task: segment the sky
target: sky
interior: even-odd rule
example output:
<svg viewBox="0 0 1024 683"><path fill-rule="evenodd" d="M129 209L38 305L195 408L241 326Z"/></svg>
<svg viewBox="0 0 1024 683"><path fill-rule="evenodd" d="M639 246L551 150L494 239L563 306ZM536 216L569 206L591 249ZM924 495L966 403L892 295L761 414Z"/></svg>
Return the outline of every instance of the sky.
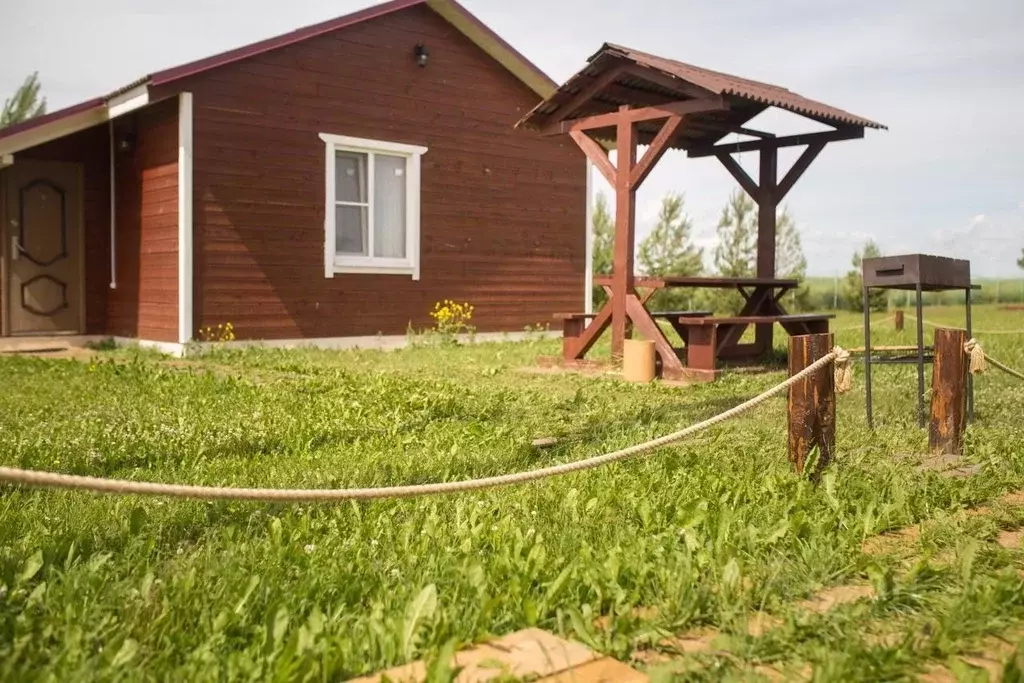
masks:
<svg viewBox="0 0 1024 683"><path fill-rule="evenodd" d="M853 3L846 0L581 0L462 0L464 6L559 83L571 77L605 41L775 84L888 125L889 131L868 130L864 139L829 144L785 200L799 227L811 275L832 275L849 270L852 253L871 238L888 254L922 252L970 259L976 277L1021 276L1016 264L1024 239L1024 0L880 0ZM5 36L0 46L0 93L12 93L28 73L37 69L51 110L108 92L152 71L249 43L374 4L367 0L90 0L0 0ZM661 198L670 190L684 193L696 240L710 261L718 215L736 183L715 159L688 159L680 152L668 152L638 193L637 239L651 230ZM816 124L785 113L767 112L749 125L781 134L819 128ZM756 178L757 158L750 152L738 160ZM780 175L800 150L780 155ZM595 188L611 191L596 173Z"/></svg>

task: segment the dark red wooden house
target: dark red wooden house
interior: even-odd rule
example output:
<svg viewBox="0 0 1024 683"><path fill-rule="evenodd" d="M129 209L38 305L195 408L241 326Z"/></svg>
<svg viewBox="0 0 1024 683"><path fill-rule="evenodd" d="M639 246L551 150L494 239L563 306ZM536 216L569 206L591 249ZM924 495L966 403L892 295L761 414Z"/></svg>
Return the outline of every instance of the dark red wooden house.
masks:
<svg viewBox="0 0 1024 683"><path fill-rule="evenodd" d="M2 215L2 334L7 337L56 334L109 336L153 342L175 351L206 327L231 321L238 339L319 340L406 332L408 325L428 326L434 302L447 298L472 302L479 331L521 331L525 325L549 321L555 311L579 309L585 297L586 158L571 141L514 128L517 122L557 85L453 0L396 0L354 14L151 75L112 93L0 131L0 211Z"/></svg>

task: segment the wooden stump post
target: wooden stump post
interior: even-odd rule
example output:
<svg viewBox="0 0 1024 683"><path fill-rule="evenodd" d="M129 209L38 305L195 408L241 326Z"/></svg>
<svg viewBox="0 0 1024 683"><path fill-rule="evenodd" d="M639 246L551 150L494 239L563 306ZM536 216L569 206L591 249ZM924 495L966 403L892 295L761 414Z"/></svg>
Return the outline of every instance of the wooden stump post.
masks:
<svg viewBox="0 0 1024 683"><path fill-rule="evenodd" d="M904 329L904 310L896 310L894 318L895 326L895 330L898 332L902 332Z"/></svg>
<svg viewBox="0 0 1024 683"><path fill-rule="evenodd" d="M969 360L964 347L967 340L967 331L956 329L936 328L934 340L934 354L931 396L931 415L929 431L929 449L936 454L958 455L962 454L966 414Z"/></svg>
<svg viewBox="0 0 1024 683"><path fill-rule="evenodd" d="M811 477L816 481L824 469L832 461L835 449L835 429L836 415L834 365L829 365L790 387L788 397L788 455L797 472L803 472L809 457L816 448L818 452L817 466ZM832 333L822 333L789 337L789 375L793 376L830 352L834 345Z"/></svg>

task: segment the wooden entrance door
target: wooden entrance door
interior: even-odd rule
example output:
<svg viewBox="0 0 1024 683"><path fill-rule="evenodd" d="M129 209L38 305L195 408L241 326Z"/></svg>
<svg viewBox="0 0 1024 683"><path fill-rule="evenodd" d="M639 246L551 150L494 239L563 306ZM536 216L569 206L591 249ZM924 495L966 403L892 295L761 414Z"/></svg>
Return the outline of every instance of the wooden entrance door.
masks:
<svg viewBox="0 0 1024 683"><path fill-rule="evenodd" d="M79 165L59 162L18 161L4 170L4 219L8 276L5 285L8 331L10 335L73 333L81 332L83 305L82 301L81 170Z"/></svg>

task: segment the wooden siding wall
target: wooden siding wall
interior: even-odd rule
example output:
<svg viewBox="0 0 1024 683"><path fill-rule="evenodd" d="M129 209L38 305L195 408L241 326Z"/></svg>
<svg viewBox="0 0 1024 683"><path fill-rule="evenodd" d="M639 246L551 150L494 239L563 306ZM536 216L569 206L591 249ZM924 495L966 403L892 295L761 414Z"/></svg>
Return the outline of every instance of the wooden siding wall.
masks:
<svg viewBox="0 0 1024 683"><path fill-rule="evenodd" d="M239 339L319 337L404 333L409 325L428 327L434 302L447 298L474 303L477 329L521 331L526 324L550 323L553 312L582 310L585 260L585 158L567 136L544 138L512 127L540 98L442 19L425 7L415 7L195 76L180 87L194 93L195 301L197 327L231 321ZM324 147L320 132L429 146L422 165L421 206L421 281L406 276L340 274L329 280L323 275ZM412 52L417 42L425 44L431 53L426 68L417 66Z"/></svg>
<svg viewBox="0 0 1024 683"><path fill-rule="evenodd" d="M83 207L85 242L86 333L129 337L161 341L177 341L177 156L178 152L177 101L172 98L115 121L115 135L119 137L128 130L134 130L136 138L134 151L116 155L117 249L117 288L110 290L109 153L109 133L106 123L17 154L16 158L75 162L83 165Z"/></svg>
<svg viewBox="0 0 1024 683"><path fill-rule="evenodd" d="M115 127L116 137L134 129L135 145L133 152L118 154L116 158L117 258L117 288L110 292L109 334L150 340L178 342L177 294L178 220L177 170L178 149L177 98L171 98L117 120Z"/></svg>

